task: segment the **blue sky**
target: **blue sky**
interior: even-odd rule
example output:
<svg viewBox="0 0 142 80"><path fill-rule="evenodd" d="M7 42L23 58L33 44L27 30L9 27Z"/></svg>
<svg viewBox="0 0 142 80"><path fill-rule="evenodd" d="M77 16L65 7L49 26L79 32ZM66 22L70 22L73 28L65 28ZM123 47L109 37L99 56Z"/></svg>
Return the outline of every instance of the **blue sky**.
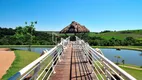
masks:
<svg viewBox="0 0 142 80"><path fill-rule="evenodd" d="M98 31L109 30L121 30L142 29L142 0L0 0L0 26L3 27L10 27L14 28L17 26L24 26L25 21L29 22L33 21L37 21L39 23L35 26L36 30L49 31L58 31L60 30L71 23L72 21L76 21L83 25L85 25L91 31L100 32Z"/></svg>

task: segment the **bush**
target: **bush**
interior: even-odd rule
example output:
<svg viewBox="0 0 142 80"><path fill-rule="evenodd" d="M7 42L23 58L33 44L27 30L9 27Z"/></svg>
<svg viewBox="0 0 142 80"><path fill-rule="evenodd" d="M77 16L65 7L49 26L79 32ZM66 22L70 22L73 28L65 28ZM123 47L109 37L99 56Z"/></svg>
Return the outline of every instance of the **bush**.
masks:
<svg viewBox="0 0 142 80"><path fill-rule="evenodd" d="M104 31L99 32L102 33L112 32L114 31L106 30Z"/></svg>

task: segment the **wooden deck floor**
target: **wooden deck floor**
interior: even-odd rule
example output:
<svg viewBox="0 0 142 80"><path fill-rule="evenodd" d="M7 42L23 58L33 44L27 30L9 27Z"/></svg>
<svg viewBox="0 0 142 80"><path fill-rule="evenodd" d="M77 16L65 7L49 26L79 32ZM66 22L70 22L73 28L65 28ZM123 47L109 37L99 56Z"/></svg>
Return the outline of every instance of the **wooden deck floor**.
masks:
<svg viewBox="0 0 142 80"><path fill-rule="evenodd" d="M54 74L52 74L51 78L50 76L50 80L96 80L96 79L93 73L92 74L92 70L91 67L84 54L83 53L83 52L80 46L78 45L73 44L73 42L71 42L67 47L67 48L64 53L64 56L61 57L61 62L59 62L55 68L56 73Z"/></svg>

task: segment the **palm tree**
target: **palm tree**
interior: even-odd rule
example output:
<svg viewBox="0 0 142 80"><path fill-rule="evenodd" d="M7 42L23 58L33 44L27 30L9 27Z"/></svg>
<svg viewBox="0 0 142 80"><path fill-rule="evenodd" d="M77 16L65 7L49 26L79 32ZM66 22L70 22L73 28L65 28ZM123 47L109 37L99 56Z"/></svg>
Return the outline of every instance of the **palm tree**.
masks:
<svg viewBox="0 0 142 80"><path fill-rule="evenodd" d="M27 22L24 23L27 25Z"/></svg>
<svg viewBox="0 0 142 80"><path fill-rule="evenodd" d="M122 60L123 65L124 67L125 61L125 60Z"/></svg>
<svg viewBox="0 0 142 80"><path fill-rule="evenodd" d="M34 25L37 24L37 21L33 22L31 22L31 23L28 27L27 25L28 29L28 32L30 36L30 37L29 50L30 51L31 51L31 47L32 43L33 35L32 35L34 31L35 30ZM24 23L27 24L27 22Z"/></svg>
<svg viewBox="0 0 142 80"><path fill-rule="evenodd" d="M33 23L35 22L31 22L31 25L35 24Z"/></svg>
<svg viewBox="0 0 142 80"><path fill-rule="evenodd" d="M121 56L114 56L116 59L116 63L118 66L119 63L119 58L120 60Z"/></svg>
<svg viewBox="0 0 142 80"><path fill-rule="evenodd" d="M36 24L37 24L37 21L33 22Z"/></svg>

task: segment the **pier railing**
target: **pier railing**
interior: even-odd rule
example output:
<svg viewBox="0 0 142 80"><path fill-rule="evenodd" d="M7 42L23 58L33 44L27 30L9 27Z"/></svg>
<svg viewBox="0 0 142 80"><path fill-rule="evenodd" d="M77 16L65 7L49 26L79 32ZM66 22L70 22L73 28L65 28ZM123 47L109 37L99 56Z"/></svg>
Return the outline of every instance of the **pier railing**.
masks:
<svg viewBox="0 0 142 80"><path fill-rule="evenodd" d="M89 44L84 42L84 41L77 37L76 38L76 43L78 43L83 50L81 50L85 52L84 53L90 64L91 67L92 65L93 72L97 79L98 80L136 80L135 78L119 67L107 58L105 57L101 51L102 50L97 49L93 49L90 45L89 47Z"/></svg>
<svg viewBox="0 0 142 80"><path fill-rule="evenodd" d="M44 50L41 56L42 57L40 57L25 67L18 72L16 74L9 78L9 80L26 80L24 79L29 80L39 80L37 79L44 80L44 79L48 80L52 73L55 73L55 70L54 69L56 65L60 60L60 57L63 53L64 49L66 49L66 47L70 40L70 37L69 37L65 39L61 39L61 42L53 48L52 49L48 51L49 50Z"/></svg>
<svg viewBox="0 0 142 80"><path fill-rule="evenodd" d="M48 80L52 74L52 73L56 73L54 69L55 68L57 63L61 61L60 58L64 53L63 53L66 48L67 50L67 46L70 41L70 37L69 37L65 39L61 39L61 42L53 48L50 50L45 50L43 51L43 55L22 69L10 78L8 79L11 80L44 80L44 79ZM111 61L105 57L101 51L102 50L97 49L93 49L89 44L80 39L81 38L76 37L76 41L72 44L79 45L75 48L81 49L81 54L85 55L86 60L89 62L92 70L92 74L96 76L97 80L136 80L136 79L126 72L119 67Z"/></svg>

